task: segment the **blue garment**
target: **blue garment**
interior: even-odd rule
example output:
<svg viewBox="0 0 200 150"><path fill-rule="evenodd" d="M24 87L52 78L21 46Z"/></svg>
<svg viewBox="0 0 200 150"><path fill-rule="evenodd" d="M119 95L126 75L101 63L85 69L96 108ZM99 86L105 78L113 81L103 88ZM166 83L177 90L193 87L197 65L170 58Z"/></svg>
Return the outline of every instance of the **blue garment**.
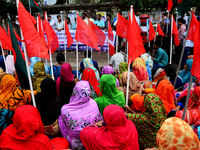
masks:
<svg viewBox="0 0 200 150"><path fill-rule="evenodd" d="M76 22L75 24L74 22L72 25L72 30L76 30L77 26Z"/></svg>
<svg viewBox="0 0 200 150"><path fill-rule="evenodd" d="M148 64L146 64L147 72L149 77L149 81L152 81L151 74L151 70Z"/></svg>
<svg viewBox="0 0 200 150"><path fill-rule="evenodd" d="M168 63L168 56L166 52L161 48L159 48L156 52L155 59L154 57L154 62L158 63L161 67L162 65L162 68L166 66Z"/></svg>
<svg viewBox="0 0 200 150"><path fill-rule="evenodd" d="M117 19L117 17L113 19L113 21L114 23Z"/></svg>
<svg viewBox="0 0 200 150"><path fill-rule="evenodd" d="M77 71L76 70L72 70L72 74L75 75L76 79L77 78L79 78L81 74L80 70L79 72L78 70L78 77L77 76Z"/></svg>
<svg viewBox="0 0 200 150"><path fill-rule="evenodd" d="M102 20L98 21L100 20L96 20L95 22L94 20L94 24L98 26L105 27L105 22Z"/></svg>
<svg viewBox="0 0 200 150"><path fill-rule="evenodd" d="M184 68L184 66L186 62L188 56L190 52L191 47L185 47L185 48L182 61L182 65L181 70L185 69Z"/></svg>
<svg viewBox="0 0 200 150"><path fill-rule="evenodd" d="M153 64L153 68L165 68L162 66L158 63L154 62Z"/></svg>
<svg viewBox="0 0 200 150"><path fill-rule="evenodd" d="M35 64L36 63L40 60L39 59L38 57L31 57L31 63L29 67L29 69L32 77L34 75L33 70L33 68Z"/></svg>
<svg viewBox="0 0 200 150"><path fill-rule="evenodd" d="M191 74L191 70L193 62L193 59L189 59L186 61L187 69L188 70L181 70L179 75L182 80L183 85L186 85L184 84L189 83ZM193 84L195 80L195 77L193 77Z"/></svg>
<svg viewBox="0 0 200 150"><path fill-rule="evenodd" d="M4 61L3 56L0 55L0 66L4 71L5 73L5 65Z"/></svg>
<svg viewBox="0 0 200 150"><path fill-rule="evenodd" d="M61 66L57 66L53 65L53 69L55 80L57 80L57 78L61 76Z"/></svg>
<svg viewBox="0 0 200 150"><path fill-rule="evenodd" d="M51 67L47 65L43 65L45 66L45 73L48 74L52 75L51 71Z"/></svg>
<svg viewBox="0 0 200 150"><path fill-rule="evenodd" d="M0 136L2 132L7 126L8 126L10 122L10 118L12 117L12 112L10 110L6 109L0 109Z"/></svg>
<svg viewBox="0 0 200 150"><path fill-rule="evenodd" d="M99 69L98 64L95 60L92 59L94 67L98 70L99 73ZM80 64L80 72L83 73L84 67L85 69L83 62L83 60Z"/></svg>
<svg viewBox="0 0 200 150"><path fill-rule="evenodd" d="M182 80L178 75L175 87L175 89L177 89L183 86L184 86L182 82ZM176 79L171 79L170 77L169 81L170 81L173 86L174 84L174 80Z"/></svg>

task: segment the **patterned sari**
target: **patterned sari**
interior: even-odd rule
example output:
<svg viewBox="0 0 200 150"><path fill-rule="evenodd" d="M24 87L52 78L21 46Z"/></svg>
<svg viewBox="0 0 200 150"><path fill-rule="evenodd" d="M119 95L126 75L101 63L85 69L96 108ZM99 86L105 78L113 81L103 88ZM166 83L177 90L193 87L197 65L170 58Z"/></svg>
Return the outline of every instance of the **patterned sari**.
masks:
<svg viewBox="0 0 200 150"><path fill-rule="evenodd" d="M84 67L87 68L91 68L95 73L96 77L99 82L100 78L98 70L94 67L93 62L90 58L85 58L83 61Z"/></svg>
<svg viewBox="0 0 200 150"><path fill-rule="evenodd" d="M128 64L125 62L121 62L119 65L119 72L120 72L117 76L116 74L116 79L117 77L120 83L121 81L121 79L123 72L128 71Z"/></svg>
<svg viewBox="0 0 200 150"><path fill-rule="evenodd" d="M145 96L144 102L144 106L145 110L143 114L128 114L128 119L130 119L135 125L137 129L139 137L139 141L143 148L155 147L157 146L156 141L156 135L162 124L165 120L166 118L167 120L165 109L163 104L161 100L157 95L150 93Z"/></svg>

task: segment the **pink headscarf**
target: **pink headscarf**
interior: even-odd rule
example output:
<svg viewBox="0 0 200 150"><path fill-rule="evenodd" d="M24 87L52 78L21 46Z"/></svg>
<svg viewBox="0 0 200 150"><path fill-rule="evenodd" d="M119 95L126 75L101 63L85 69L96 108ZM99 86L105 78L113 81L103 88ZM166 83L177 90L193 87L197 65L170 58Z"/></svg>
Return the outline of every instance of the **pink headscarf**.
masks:
<svg viewBox="0 0 200 150"><path fill-rule="evenodd" d="M74 79L74 75L72 73L72 69L70 64L68 63L64 63L61 67L61 77L59 77L56 81L56 85L57 95L61 94L60 93L60 88L61 78L66 82L72 82Z"/></svg>

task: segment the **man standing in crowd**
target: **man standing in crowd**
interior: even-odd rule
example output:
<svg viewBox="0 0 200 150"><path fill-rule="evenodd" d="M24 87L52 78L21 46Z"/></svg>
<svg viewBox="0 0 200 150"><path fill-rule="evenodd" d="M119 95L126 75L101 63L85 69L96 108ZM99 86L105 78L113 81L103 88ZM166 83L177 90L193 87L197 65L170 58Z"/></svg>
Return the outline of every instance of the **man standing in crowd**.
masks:
<svg viewBox="0 0 200 150"><path fill-rule="evenodd" d="M61 16L59 15L57 16L58 22L56 24L56 28L54 28L58 31L64 30L64 23L65 22L61 21Z"/></svg>
<svg viewBox="0 0 200 150"><path fill-rule="evenodd" d="M115 26L116 28L117 22L117 17L113 19L113 26ZM122 16L122 12L118 12L121 16Z"/></svg>
<svg viewBox="0 0 200 150"><path fill-rule="evenodd" d="M69 17L65 17L67 18L65 19L67 23L69 31L70 30L72 30L72 27L71 22Z"/></svg>
<svg viewBox="0 0 200 150"><path fill-rule="evenodd" d="M91 15L90 12L87 12L86 15L89 20L94 23L94 19L90 17L92 16Z"/></svg>
<svg viewBox="0 0 200 150"><path fill-rule="evenodd" d="M87 14L83 12L82 15L82 20L83 20L87 23L86 15Z"/></svg>
<svg viewBox="0 0 200 150"><path fill-rule="evenodd" d="M93 22L95 23L94 24L98 26L99 28L103 30L105 27L105 23L102 19L101 21L101 15L99 14L96 15L97 20Z"/></svg>
<svg viewBox="0 0 200 150"><path fill-rule="evenodd" d="M135 17L138 24L140 27L140 20L139 15L140 15L139 11L135 11Z"/></svg>
<svg viewBox="0 0 200 150"><path fill-rule="evenodd" d="M15 19L11 19L12 26L15 31L19 37L21 37L20 34L21 36L20 31L20 26L16 24L16 20Z"/></svg>
<svg viewBox="0 0 200 150"><path fill-rule="evenodd" d="M155 53L155 57L153 58L152 56L153 62L153 68L158 68L156 67L163 68L168 64L168 56L166 52L160 47L160 42L158 41L156 41L153 46L153 50Z"/></svg>
<svg viewBox="0 0 200 150"><path fill-rule="evenodd" d="M108 29L108 21L109 21L112 28L113 24L113 21L111 19L111 15L109 14L108 13L106 18L107 20L105 23L105 30L107 33Z"/></svg>
<svg viewBox="0 0 200 150"><path fill-rule="evenodd" d="M55 22L53 19L52 20L50 15L48 15L48 20L51 27L55 30L56 23Z"/></svg>

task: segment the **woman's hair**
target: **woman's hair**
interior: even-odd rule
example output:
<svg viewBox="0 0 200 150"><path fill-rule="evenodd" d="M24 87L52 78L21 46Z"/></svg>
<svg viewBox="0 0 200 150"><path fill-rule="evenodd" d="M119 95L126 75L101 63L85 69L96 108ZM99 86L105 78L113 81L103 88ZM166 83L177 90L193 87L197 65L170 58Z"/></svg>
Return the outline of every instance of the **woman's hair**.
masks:
<svg viewBox="0 0 200 150"><path fill-rule="evenodd" d="M180 23L185 24L185 20L182 18L178 18L178 22L182 22Z"/></svg>
<svg viewBox="0 0 200 150"><path fill-rule="evenodd" d="M170 78L175 79L176 73L176 67L173 65L169 64L164 68L166 69L164 69L166 73Z"/></svg>
<svg viewBox="0 0 200 150"><path fill-rule="evenodd" d="M62 53L58 53L56 57L57 62L62 65L64 63L65 59L64 55Z"/></svg>

